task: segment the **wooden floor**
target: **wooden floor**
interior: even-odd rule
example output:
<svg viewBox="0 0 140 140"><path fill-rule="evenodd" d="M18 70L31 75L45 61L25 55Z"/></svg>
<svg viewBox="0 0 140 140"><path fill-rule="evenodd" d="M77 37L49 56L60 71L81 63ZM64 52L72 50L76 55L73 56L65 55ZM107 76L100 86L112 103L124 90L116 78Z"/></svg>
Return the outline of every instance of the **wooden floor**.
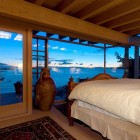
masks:
<svg viewBox="0 0 140 140"><path fill-rule="evenodd" d="M46 116L49 116L57 122L57 123L78 140L104 140L101 135L93 131L89 128L88 127L84 127L84 126L77 123L74 124L74 126L70 126L68 125L68 121L66 117L54 107L51 107L53 108L49 111L43 111L35 110L34 108L33 113L33 114L29 116L17 118L4 121L0 122L0 128L2 128L13 125L21 123L32 120Z"/></svg>

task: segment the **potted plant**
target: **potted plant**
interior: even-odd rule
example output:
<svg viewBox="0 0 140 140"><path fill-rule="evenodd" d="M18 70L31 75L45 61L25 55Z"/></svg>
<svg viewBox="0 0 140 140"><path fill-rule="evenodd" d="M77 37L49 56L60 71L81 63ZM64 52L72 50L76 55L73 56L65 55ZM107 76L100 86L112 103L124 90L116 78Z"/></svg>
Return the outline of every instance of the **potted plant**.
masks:
<svg viewBox="0 0 140 140"><path fill-rule="evenodd" d="M22 82L18 81L15 83L14 84L16 93L19 94L21 94L23 91L23 86Z"/></svg>

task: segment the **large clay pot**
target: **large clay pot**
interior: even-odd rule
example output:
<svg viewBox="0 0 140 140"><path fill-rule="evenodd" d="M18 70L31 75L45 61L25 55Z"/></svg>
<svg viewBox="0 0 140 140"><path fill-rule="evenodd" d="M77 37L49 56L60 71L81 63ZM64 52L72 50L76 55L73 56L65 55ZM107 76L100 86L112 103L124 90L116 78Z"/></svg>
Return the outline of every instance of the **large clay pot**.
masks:
<svg viewBox="0 0 140 140"><path fill-rule="evenodd" d="M35 87L35 97L36 103L38 103L39 108L42 110L46 111L51 109L52 104L53 104L56 92L56 88L55 84L53 80L50 76L50 72L48 68L43 68L41 72L39 80L38 79L37 83Z"/></svg>

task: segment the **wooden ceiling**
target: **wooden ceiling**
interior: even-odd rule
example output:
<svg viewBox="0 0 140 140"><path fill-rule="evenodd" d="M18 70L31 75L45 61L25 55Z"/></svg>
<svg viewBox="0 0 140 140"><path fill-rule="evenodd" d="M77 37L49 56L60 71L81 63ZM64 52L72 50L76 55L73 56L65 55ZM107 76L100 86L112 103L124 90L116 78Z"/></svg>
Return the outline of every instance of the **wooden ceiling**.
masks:
<svg viewBox="0 0 140 140"><path fill-rule="evenodd" d="M24 0L26 1L43 7L48 8L52 10L57 11L70 16L78 18L82 20L88 21L88 22L92 23L108 28L124 33L128 35L135 35L140 34L140 0Z"/></svg>

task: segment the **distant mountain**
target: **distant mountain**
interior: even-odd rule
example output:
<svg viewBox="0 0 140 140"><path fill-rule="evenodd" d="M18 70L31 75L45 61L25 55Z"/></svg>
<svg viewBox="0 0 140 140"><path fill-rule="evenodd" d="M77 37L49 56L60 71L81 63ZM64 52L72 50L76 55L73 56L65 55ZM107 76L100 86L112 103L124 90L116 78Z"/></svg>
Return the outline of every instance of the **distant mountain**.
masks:
<svg viewBox="0 0 140 140"><path fill-rule="evenodd" d="M0 70L13 70L18 68L16 66L12 66L4 63L0 63Z"/></svg>

